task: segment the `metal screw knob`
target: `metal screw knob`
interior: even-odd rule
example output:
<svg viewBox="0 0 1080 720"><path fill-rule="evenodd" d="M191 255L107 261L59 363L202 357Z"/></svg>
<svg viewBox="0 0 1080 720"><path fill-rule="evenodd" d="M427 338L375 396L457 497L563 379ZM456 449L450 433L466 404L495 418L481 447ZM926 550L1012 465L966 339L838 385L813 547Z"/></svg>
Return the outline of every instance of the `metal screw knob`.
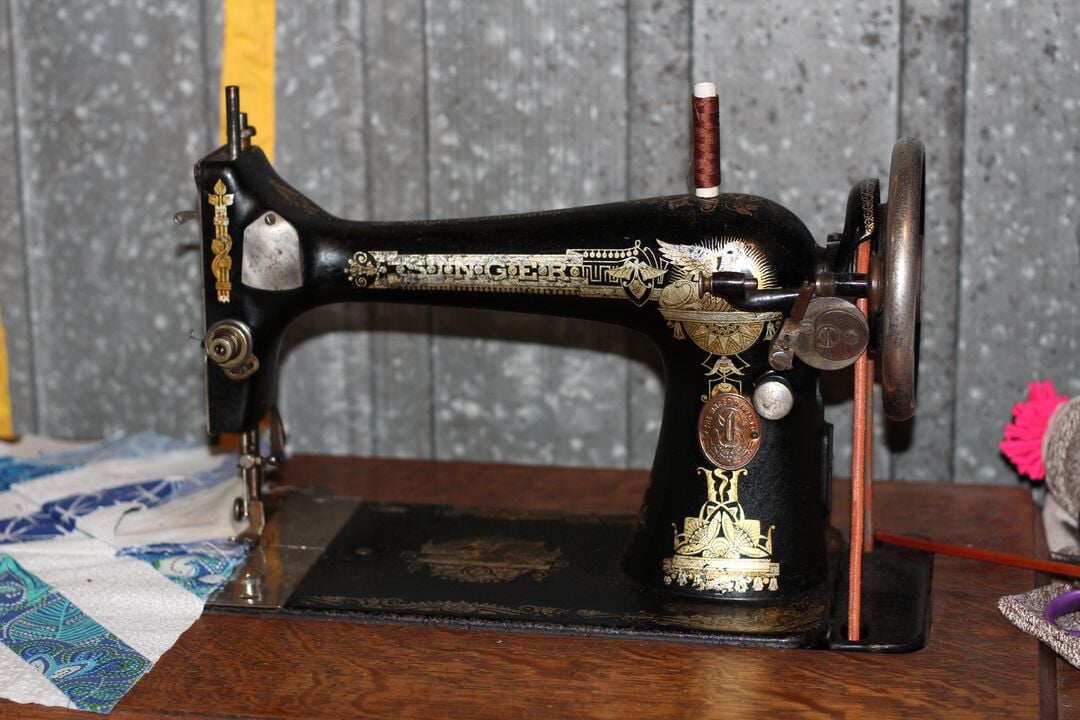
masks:
<svg viewBox="0 0 1080 720"><path fill-rule="evenodd" d="M778 377L768 377L758 384L753 393L753 406L760 416L769 420L779 420L787 416L794 407L794 397L791 389L787 382Z"/></svg>
<svg viewBox="0 0 1080 720"><path fill-rule="evenodd" d="M251 357L252 347L252 341L250 331L245 324L234 320L226 320L216 323L208 330L205 343L206 353L210 360L226 369L233 368L243 365Z"/></svg>

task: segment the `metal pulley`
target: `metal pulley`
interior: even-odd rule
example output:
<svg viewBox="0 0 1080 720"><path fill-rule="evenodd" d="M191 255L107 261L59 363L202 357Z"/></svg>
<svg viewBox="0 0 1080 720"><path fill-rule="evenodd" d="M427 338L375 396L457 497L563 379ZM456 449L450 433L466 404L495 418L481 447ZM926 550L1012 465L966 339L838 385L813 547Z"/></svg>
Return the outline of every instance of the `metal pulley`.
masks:
<svg viewBox="0 0 1080 720"><path fill-rule="evenodd" d="M882 271L882 296L880 322L880 354L884 411L891 420L908 420L915 412L917 382L925 202L925 161L923 144L915 138L902 138L894 147L891 159L887 209L882 248L878 250Z"/></svg>
<svg viewBox="0 0 1080 720"><path fill-rule="evenodd" d="M795 356L809 366L822 370L835 370L851 365L869 347L880 354L884 412L891 420L904 421L914 414L917 381L924 218L925 161L923 145L915 138L903 138L895 144L891 160L888 202L881 206L878 180L859 181L849 194L844 231L830 246L829 267L798 287L759 289L756 278L740 272L720 271L699 276L699 294L725 298L736 309L752 312L781 311L787 315L769 347L769 366L780 372L791 370ZM868 271L851 272L856 249L865 242L871 247ZM856 297L867 298L869 319L853 304Z"/></svg>
<svg viewBox="0 0 1080 720"><path fill-rule="evenodd" d="M915 138L903 138L893 145L887 203L879 205L879 182L875 179L862 180L853 187L849 197L844 228L832 265L834 272L820 274L815 286L820 294L839 294L844 288L837 278L859 277L861 295L867 297L871 346L878 351L881 370L883 407L887 418L898 421L908 420L915 412L916 397L925 203L925 165L923 144ZM869 271L863 275L847 274L857 248L863 241L871 244Z"/></svg>

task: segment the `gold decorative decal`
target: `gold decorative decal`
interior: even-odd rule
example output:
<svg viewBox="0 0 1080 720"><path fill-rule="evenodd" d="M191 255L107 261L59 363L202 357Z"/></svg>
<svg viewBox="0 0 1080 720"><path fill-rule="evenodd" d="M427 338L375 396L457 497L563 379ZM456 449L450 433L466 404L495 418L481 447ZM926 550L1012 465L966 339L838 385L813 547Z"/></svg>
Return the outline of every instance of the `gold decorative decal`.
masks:
<svg viewBox="0 0 1080 720"><path fill-rule="evenodd" d="M701 365L706 369L705 376L708 382L709 393L701 398L703 402L720 393L742 393L742 382L733 378L740 378L744 376L743 370L749 367L749 363L744 361L737 354L734 358L727 356L716 357L711 355Z"/></svg>
<svg viewBox="0 0 1080 720"><path fill-rule="evenodd" d="M569 249L562 253L542 254L411 254L390 250L368 250L355 252L344 269L347 279L360 288L376 290L397 289L547 294L612 299L628 299L639 306L655 300L677 339L688 338L711 355L726 356L738 354L758 340L766 323L782 319L782 312L741 312L722 299L708 294L698 297L699 277L719 270L749 273L758 280L758 288L775 288L775 277L762 252L750 243L735 237L714 238L699 245L677 245L658 240L661 257L637 240L632 247L612 249Z"/></svg>
<svg viewBox="0 0 1080 720"><path fill-rule="evenodd" d="M560 612L559 608L532 605L508 606L491 603L446 600L428 601L410 601L399 598L385 597L313 596L305 600L316 607L329 608L344 607L348 608L359 607L366 610L403 613L408 612L433 613L443 613L453 615L473 615L489 617L522 617L537 616L552 617Z"/></svg>
<svg viewBox="0 0 1080 720"><path fill-rule="evenodd" d="M759 520L747 519L738 499L738 480L748 472L744 469L729 472L721 469L697 468L706 479L707 499L696 517L685 517L683 533L675 526L674 555L663 561L664 583L720 593L777 590L780 565L772 562L772 536L775 526L770 526L766 534L762 536Z"/></svg>
<svg viewBox="0 0 1080 720"><path fill-rule="evenodd" d="M568 514L564 511L515 508L495 508L464 506L440 506L433 510L434 514L440 517L497 519L501 520L516 521L558 520L563 523L586 524L608 524L618 522L622 520L629 524L632 519L604 514L592 513L576 513Z"/></svg>
<svg viewBox="0 0 1080 720"><path fill-rule="evenodd" d="M213 188L213 193L208 193L208 201L214 208L213 222L215 233L215 237L211 244L211 250L214 254L214 258L211 263L212 272L215 278L215 286L218 301L226 303L230 301L231 291L231 283L229 277L232 264L232 260L229 254L232 246L232 241L228 231L229 221L227 211L227 207L233 204L234 195L227 193L227 188L222 180L218 179Z"/></svg>
<svg viewBox="0 0 1080 720"><path fill-rule="evenodd" d="M757 633L791 632L815 627L828 609L821 601L804 599L780 605L748 606L740 613L723 612L718 614L669 612L663 613L640 610L623 612L585 608L571 611L586 624L606 625L613 621L638 627L652 625L703 631ZM329 609L343 608L400 614L417 613L453 616L472 616L495 619L505 618L559 620L567 614L568 609L527 604L512 606L490 603L454 600L412 601L394 597L324 596L305 597L305 602L314 607Z"/></svg>
<svg viewBox="0 0 1080 720"><path fill-rule="evenodd" d="M639 240L633 247L601 250L570 249L561 254L403 254L396 251L358 251L348 262L345 272L349 280L361 288L380 289L410 289L549 294L618 299L627 298L640 306L651 299L655 285L666 273L651 248L642 247Z"/></svg>
<svg viewBox="0 0 1080 720"><path fill-rule="evenodd" d="M437 543L430 541L421 546L420 552L408 551L402 553L402 557L408 561L409 570L414 573L426 567L433 577L461 582L491 583L512 581L528 572L533 580L543 580L551 569L565 566L565 561L559 561L561 553L560 549L548 550L542 541L531 541L513 538L491 537L473 537Z"/></svg>
<svg viewBox="0 0 1080 720"><path fill-rule="evenodd" d="M739 612L732 612L730 605L723 613L680 613L670 609L663 613L640 610L625 612L616 612L592 609L579 609L574 613L587 621L608 620L639 626L652 624L675 628L717 632L762 633L792 632L817 626L827 611L825 604L818 600L801 599L795 602L761 607L748 605Z"/></svg>
<svg viewBox="0 0 1080 720"><path fill-rule="evenodd" d="M677 245L658 240L661 254L668 262L674 274L659 296L660 310L677 338L688 337L701 348L714 355L735 355L750 347L761 335L764 323L782 317L780 313L752 313L736 311L727 301L707 293L703 298L698 296L698 278L717 271L747 272L757 279L759 289L775 287L774 275L763 253L757 248L738 238L722 237L700 245Z"/></svg>

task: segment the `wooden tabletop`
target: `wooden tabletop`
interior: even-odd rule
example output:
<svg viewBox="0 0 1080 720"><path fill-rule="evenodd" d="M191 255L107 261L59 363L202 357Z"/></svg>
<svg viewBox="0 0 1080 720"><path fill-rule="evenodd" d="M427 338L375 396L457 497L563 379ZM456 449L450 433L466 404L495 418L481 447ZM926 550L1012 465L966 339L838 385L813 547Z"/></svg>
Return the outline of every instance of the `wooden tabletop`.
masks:
<svg viewBox="0 0 1080 720"><path fill-rule="evenodd" d="M933 620L929 647L907 655L875 655L793 650L764 650L633 640L538 635L214 613L205 613L118 706L112 717L264 718L388 716L401 717L785 717L795 714L864 716L1033 717L1040 713L1040 649L1037 641L1013 627L995 609L999 596L1033 588L1034 573L939 556L935 562ZM300 456L289 462L278 482L323 485L335 492L372 499L554 509L620 514L635 513L646 481L645 472ZM1036 516L1027 489L881 482L875 484L875 516L878 530L919 533L938 540L1024 554L1034 554ZM1043 656L1044 717L1057 713L1056 678L1068 686L1073 676ZM89 717L82 713L0 702L0 717ZM836 483L835 524L844 525L844 484Z"/></svg>

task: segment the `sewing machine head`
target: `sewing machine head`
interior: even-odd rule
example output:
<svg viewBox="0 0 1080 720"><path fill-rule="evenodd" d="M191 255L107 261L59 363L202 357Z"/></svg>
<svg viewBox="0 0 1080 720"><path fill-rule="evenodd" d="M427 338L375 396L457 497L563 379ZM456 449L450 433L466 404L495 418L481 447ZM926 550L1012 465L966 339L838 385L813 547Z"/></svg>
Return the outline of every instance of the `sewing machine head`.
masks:
<svg viewBox="0 0 1080 720"><path fill-rule="evenodd" d="M885 411L901 421L914 413L923 205L923 149L917 140L901 139L893 150L888 202L881 203L878 180L863 180L851 188L843 230L819 245L798 218L777 203L756 196L718 193L718 150L709 143L716 98L694 101L699 121L696 193L510 217L402 223L348 222L332 217L279 178L251 138L235 87L227 92L228 143L195 166L201 214L208 431L241 434L247 493L235 510L249 517L256 535L263 523L258 425L276 403L281 337L292 319L318 305L353 301L404 302L477 307L590 319L624 325L652 338L665 366L666 395L661 433L649 487L622 567L642 586L675 596L770 601L803 597L828 581L827 522L831 476L831 427L824 421L819 372L850 366L868 347L880 357ZM858 299L868 300L868 317L855 305Z"/></svg>

